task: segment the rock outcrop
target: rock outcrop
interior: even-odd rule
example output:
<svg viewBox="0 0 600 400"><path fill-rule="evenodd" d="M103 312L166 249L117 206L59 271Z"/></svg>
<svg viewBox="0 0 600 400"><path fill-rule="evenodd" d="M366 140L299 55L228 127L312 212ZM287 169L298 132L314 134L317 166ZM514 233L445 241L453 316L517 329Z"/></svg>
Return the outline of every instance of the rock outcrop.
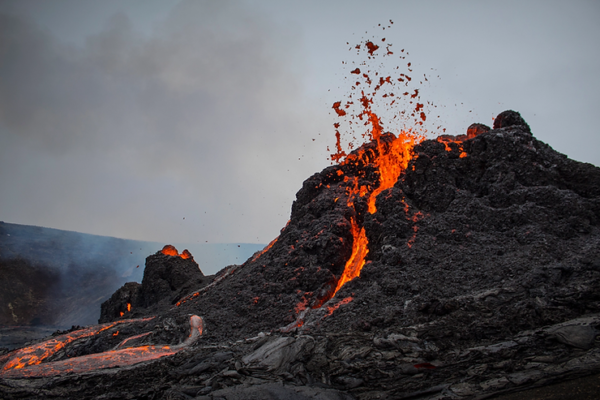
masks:
<svg viewBox="0 0 600 400"><path fill-rule="evenodd" d="M160 251L146 259L146 266L140 290L141 302L141 307L149 307L161 301L167 301L173 303L189 291L204 281L204 275L201 271L197 263L191 258L184 258L180 256L173 256L164 254ZM187 250L183 250L188 254Z"/></svg>
<svg viewBox="0 0 600 400"><path fill-rule="evenodd" d="M129 318L158 311L157 305L161 304L167 308L190 291L203 286L209 282L211 278L205 277L190 253L186 249L180 256L173 246L167 245L164 249L147 258L142 283L131 282L127 283L113 294L110 299L102 304L99 323L111 322L120 318ZM172 250L171 255L167 254L166 249Z"/></svg>
<svg viewBox="0 0 600 400"><path fill-rule="evenodd" d="M127 390L132 397L199 398L241 398L243 393L271 398L382 398L465 399L482 398L600 372L600 202L600 168L571 160L534 138L526 122L514 110L499 114L491 131L484 126L471 126L467 135L425 141L415 146L409 163L392 186L378 192L383 177L376 160L394 147L397 139L389 133L355 151L343 163L326 168L305 181L293 205L290 222L267 248L239 266L227 267L210 282L185 283L178 271L186 260L161 254L149 256L143 284L114 296L131 299L135 291L155 317L143 327L152 332L138 343L174 343L186 333L179 328L190 314L203 316L205 330L199 343L185 352L118 373L124 380L113 380L99 372L88 377L9 384L11 396L25 396L42 383L48 395L76 398L91 386L106 397ZM339 288L338 283L353 258L365 256L360 275ZM111 332L105 331L92 340L97 352L111 349Z"/></svg>

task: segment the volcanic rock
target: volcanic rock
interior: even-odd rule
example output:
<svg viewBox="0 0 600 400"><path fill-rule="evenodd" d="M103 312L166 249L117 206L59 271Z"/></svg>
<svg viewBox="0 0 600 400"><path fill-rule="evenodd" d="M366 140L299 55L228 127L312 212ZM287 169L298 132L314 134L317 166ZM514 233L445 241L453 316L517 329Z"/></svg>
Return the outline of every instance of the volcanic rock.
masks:
<svg viewBox="0 0 600 400"><path fill-rule="evenodd" d="M474 123L469 126L467 130L467 139L471 139L483 133L489 132L491 128L486 125L478 123Z"/></svg>
<svg viewBox="0 0 600 400"><path fill-rule="evenodd" d="M116 372L97 371L85 376L65 376L53 381L5 379L2 383L8 397L27 397L43 386L44 395L69 398L99 395L115 398L124 391L137 398L241 398L244 394L276 399L307 394L314 397L349 396L360 399L390 398L451 399L482 398L600 372L600 345L596 336L600 328L600 168L571 160L533 137L526 122L513 110L499 115L491 131L475 127L475 137L424 141L413 148L413 157L394 184L377 195L374 210L368 200L383 180L375 162L393 147L395 138L391 133L352 152L344 162L327 168L306 180L293 203L290 221L275 241L240 266L229 266L207 285L200 281L184 286L168 266L178 269L188 260L159 253L149 257L140 295L146 286L152 295L142 297L157 316L127 333L139 335L149 329L144 343L176 343L183 340L187 315L202 315L206 329L197 345L169 357ZM337 284L357 246L364 228L365 262L359 276L336 291ZM108 351L114 340L111 327L80 347Z"/></svg>
<svg viewBox="0 0 600 400"><path fill-rule="evenodd" d="M133 303L133 307L140 307L143 303L141 297L141 289L142 285L136 282L128 282L116 291L111 297L101 305L101 315L98 322L100 324L113 321L131 310L132 305Z"/></svg>
<svg viewBox="0 0 600 400"><path fill-rule="evenodd" d="M58 307L47 300L52 292L56 291L60 281L60 274L50 269L41 267L23 259L15 259L11 260L0 260L0 326L16 326L29 324L36 325L49 324L54 322L54 314Z"/></svg>
<svg viewBox="0 0 600 400"><path fill-rule="evenodd" d="M153 312L157 312L155 305L162 303L170 305L192 290L203 286L209 282L210 278L206 278L187 249L180 256L173 246L167 245L164 249L147 258L142 283L131 282L127 283L113 294L110 299L103 303L101 307L101 316L98 323L110 322L122 317L130 318L132 315L127 315L132 309L136 311L135 316L147 315L149 310L143 310L151 307ZM166 255L167 252L175 255Z"/></svg>
<svg viewBox="0 0 600 400"><path fill-rule="evenodd" d="M184 258L180 256L165 255L162 251L157 253L147 258L140 293L142 302L141 306L148 307L161 301L168 300L176 300L192 289L203 281L204 275L195 261L191 258ZM188 255L190 253L185 250Z"/></svg>
<svg viewBox="0 0 600 400"><path fill-rule="evenodd" d="M525 121L518 112L512 110L508 110L501 113L496 117L494 121L493 128L496 129L512 127L519 127L526 132L531 133L529 125Z"/></svg>

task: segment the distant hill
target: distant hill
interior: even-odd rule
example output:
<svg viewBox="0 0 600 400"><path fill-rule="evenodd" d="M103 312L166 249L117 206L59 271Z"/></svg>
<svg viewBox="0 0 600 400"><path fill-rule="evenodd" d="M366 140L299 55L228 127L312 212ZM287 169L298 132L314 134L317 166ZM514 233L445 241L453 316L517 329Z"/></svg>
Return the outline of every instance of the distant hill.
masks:
<svg viewBox="0 0 600 400"><path fill-rule="evenodd" d="M146 257L159 251L166 243L138 241L39 227L0 222L0 326L44 326L67 327L74 325L96 324L100 314L100 304L111 296L114 291L127 282L141 282ZM262 249L265 245L236 243L228 244L192 244L170 243L182 251L185 247L191 252L205 275L211 275L228 265L242 263L254 253Z"/></svg>

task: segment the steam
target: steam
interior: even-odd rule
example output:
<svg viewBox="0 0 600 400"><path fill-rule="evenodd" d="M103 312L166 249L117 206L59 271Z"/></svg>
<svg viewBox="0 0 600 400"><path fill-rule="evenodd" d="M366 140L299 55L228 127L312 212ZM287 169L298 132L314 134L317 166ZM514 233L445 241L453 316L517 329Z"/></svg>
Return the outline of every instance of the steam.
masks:
<svg viewBox="0 0 600 400"><path fill-rule="evenodd" d="M96 324L100 315L100 305L125 283L142 280L146 257L161 250L163 243L145 242L77 233L45 228L0 223L0 247L1 279L12 282L11 286L3 288L0 311L0 325L39 325L65 327ZM175 243L176 247L189 249L204 275L212 275L230 264L241 264L265 245L249 244L181 244ZM21 265L18 277L10 275L7 266L16 263ZM15 309L16 321L8 304L21 308ZM28 304L29 308L26 312L22 308ZM16 284L23 281L23 287Z"/></svg>

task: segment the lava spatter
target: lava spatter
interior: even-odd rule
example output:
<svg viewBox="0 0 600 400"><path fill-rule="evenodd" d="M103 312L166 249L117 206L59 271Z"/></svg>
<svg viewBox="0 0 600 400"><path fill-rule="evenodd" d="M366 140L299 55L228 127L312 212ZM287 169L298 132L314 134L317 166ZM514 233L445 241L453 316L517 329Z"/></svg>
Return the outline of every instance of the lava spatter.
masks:
<svg viewBox="0 0 600 400"><path fill-rule="evenodd" d="M349 72L358 77L345 103L338 101L334 103L333 107L338 117L345 117L349 129L344 133L351 138L347 146L351 150L359 135L365 142L374 141L377 149L368 156L360 148L353 154L348 155L344 149L339 122L335 122L336 152L331 155L331 160L342 165L354 162L358 157L367 160L376 168L378 184L374 189L356 185L350 189L348 207L353 207L356 197L365 198L368 205L368 212L372 214L377 211L376 204L377 195L393 186L412 158L412 150L415 145L425 139L426 130L422 127L427 118L424 107L424 103L419 101L421 89L397 90L396 85L408 88L412 80L409 75L411 63L407 63L407 73L400 73L394 77L382 74L374 68L369 70L370 62L362 61L362 69L357 67ZM352 252L331 296L332 298L348 282L359 276L368 252L368 241L364 228L359 225L357 218L353 216L350 220L353 242ZM400 116L404 121L404 127L394 135L384 135L383 124L374 107L375 105L399 111L392 118ZM359 52L366 50L366 60L374 60L380 47L369 40L353 47ZM359 134L353 128L359 124L371 128ZM393 54L390 49L392 44L386 43L386 52L380 56L387 57ZM401 54L400 59L404 60L405 56Z"/></svg>
<svg viewBox="0 0 600 400"><path fill-rule="evenodd" d="M181 254L180 255L178 251L174 246L170 245L165 245L161 251L162 254L175 257L179 257L183 259L192 259L193 261L193 257L191 253L186 249L185 248Z"/></svg>

